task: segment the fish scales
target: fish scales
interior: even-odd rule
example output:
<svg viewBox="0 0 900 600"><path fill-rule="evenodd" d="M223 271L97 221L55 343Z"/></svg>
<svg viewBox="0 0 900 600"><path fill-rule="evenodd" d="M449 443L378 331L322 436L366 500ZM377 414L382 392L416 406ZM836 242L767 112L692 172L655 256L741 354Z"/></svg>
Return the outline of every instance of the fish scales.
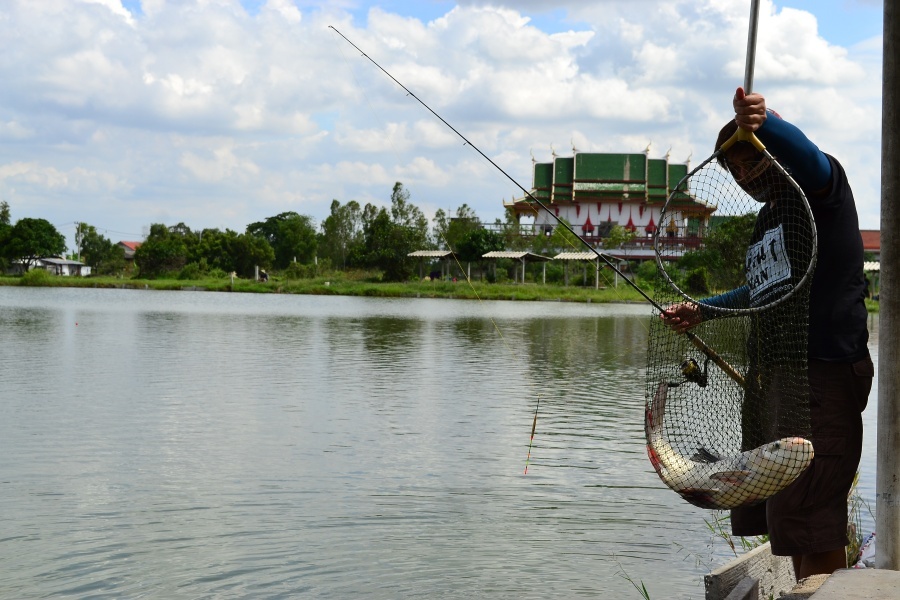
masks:
<svg viewBox="0 0 900 600"><path fill-rule="evenodd" d="M813 444L802 437L789 437L767 443L734 456L718 457L707 449L698 448L696 456L689 458L679 453L666 440L663 434L666 402L670 385L663 381L658 387L646 409L645 428L648 456L661 480L691 504L705 509L729 509L758 504L791 484L810 464L814 456Z"/></svg>

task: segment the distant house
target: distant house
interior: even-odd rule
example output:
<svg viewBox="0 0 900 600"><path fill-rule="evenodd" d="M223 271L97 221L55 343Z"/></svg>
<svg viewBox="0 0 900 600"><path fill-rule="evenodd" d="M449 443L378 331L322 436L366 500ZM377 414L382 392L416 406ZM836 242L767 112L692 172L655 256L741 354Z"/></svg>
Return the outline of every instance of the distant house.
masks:
<svg viewBox="0 0 900 600"><path fill-rule="evenodd" d="M135 252L142 244L142 242L130 241L121 241L117 243L119 247L123 248L124 254L126 261L133 261Z"/></svg>
<svg viewBox="0 0 900 600"><path fill-rule="evenodd" d="M862 230L860 231L862 238L864 251L873 254L875 261L880 261L880 251L881 247L880 230Z"/></svg>
<svg viewBox="0 0 900 600"><path fill-rule="evenodd" d="M43 258L38 260L38 266L43 268L53 274L64 276L88 276L91 272L91 267L79 261L72 260L53 257L55 258Z"/></svg>
<svg viewBox="0 0 900 600"><path fill-rule="evenodd" d="M38 259L34 264L29 265L20 261L13 261L10 271L13 274L21 274L28 270L39 269L43 269L55 275L66 276L89 276L91 273L91 267L79 261L71 260L59 257L47 257Z"/></svg>
<svg viewBox="0 0 900 600"><path fill-rule="evenodd" d="M123 249L125 261L125 273L128 274L132 273L134 269L134 258L136 250L142 245L142 242L132 241L119 241L117 245Z"/></svg>

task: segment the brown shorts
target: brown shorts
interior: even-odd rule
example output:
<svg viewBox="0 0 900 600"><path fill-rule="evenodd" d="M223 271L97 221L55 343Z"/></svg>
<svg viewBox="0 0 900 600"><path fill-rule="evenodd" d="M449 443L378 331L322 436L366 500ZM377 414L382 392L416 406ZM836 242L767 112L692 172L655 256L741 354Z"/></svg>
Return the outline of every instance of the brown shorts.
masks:
<svg viewBox="0 0 900 600"><path fill-rule="evenodd" d="M848 544L848 496L859 465L863 439L862 413L866 406L874 375L874 367L870 357L851 363L837 363L809 360L810 406L814 458L810 466L794 483L762 504L731 510L732 534L744 537L769 534L772 553L781 556L793 556L824 552L844 547Z"/></svg>

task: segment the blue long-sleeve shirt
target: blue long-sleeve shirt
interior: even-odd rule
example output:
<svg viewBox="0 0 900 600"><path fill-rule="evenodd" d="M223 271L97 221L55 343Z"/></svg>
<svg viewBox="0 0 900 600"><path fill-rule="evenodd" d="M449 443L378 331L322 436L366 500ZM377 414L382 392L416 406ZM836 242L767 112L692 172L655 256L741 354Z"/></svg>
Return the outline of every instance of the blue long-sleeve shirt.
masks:
<svg viewBox="0 0 900 600"><path fill-rule="evenodd" d="M837 160L824 153L795 126L770 112L766 121L755 133L767 149L792 176L807 196L817 228L818 256L810 294L809 357L822 360L852 362L867 355L867 313L864 302L865 278L862 270L863 250L854 198L843 168ZM747 285L701 301L701 306L743 308L750 306L750 291Z"/></svg>

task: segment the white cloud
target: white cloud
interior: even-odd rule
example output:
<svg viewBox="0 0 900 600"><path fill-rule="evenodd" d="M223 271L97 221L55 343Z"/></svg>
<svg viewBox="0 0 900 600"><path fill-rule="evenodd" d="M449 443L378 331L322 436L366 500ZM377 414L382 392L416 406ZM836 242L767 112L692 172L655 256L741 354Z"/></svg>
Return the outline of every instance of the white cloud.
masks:
<svg viewBox="0 0 900 600"><path fill-rule="evenodd" d="M281 17L287 22L291 24L299 24L302 19L302 14L298 8L293 3L288 0L268 0L264 8L265 11L271 11Z"/></svg>
<svg viewBox="0 0 900 600"><path fill-rule="evenodd" d="M322 10L301 10L290 0L268 0L256 13L245 11L237 0L143 0L141 15L131 15L118 0L8 0L0 9L0 192L19 217L52 210L53 222L98 219L97 226L132 232L162 216L197 227L214 226L242 230L249 222L290 209L324 219L332 199L386 203L395 180L409 186L414 203L451 210L466 201L487 221L502 215L502 203L516 188L368 60L327 27L332 24L527 188L531 183L531 156L547 161L551 144L563 155L574 145L583 151L641 151L652 141L651 156L662 156L671 147L673 160L707 157L719 126L730 117L730 96L743 79L748 6L731 0L511 2L500 8L467 1L430 22L372 7L364 20L354 19L339 3ZM823 39L811 14L762 2L755 87L766 94L771 105L802 127L822 148L843 160L855 186L865 226L877 227L881 80L880 39L842 48ZM522 11L562 9L571 20L548 32Z"/></svg>
<svg viewBox="0 0 900 600"><path fill-rule="evenodd" d="M260 172L259 167L251 161L239 158L235 153L235 143L231 140L226 140L210 150L205 158L192 151L184 152L179 162L188 171L200 182L221 182L233 179L246 181L254 179Z"/></svg>
<svg viewBox="0 0 900 600"><path fill-rule="evenodd" d="M0 143L4 140L23 140L34 135L34 131L31 129L26 127L19 122L14 120L7 122L0 122Z"/></svg>
<svg viewBox="0 0 900 600"><path fill-rule="evenodd" d="M81 0L87 4L97 4L103 6L119 17L126 23L131 26L135 25L135 20L129 11L124 8L120 0Z"/></svg>
<svg viewBox="0 0 900 600"><path fill-rule="evenodd" d="M0 165L0 182L9 188L26 187L41 190L52 193L103 194L114 192L128 191L130 187L124 180L111 173L99 171L94 171L78 167L68 170L63 170L33 162L16 162Z"/></svg>

